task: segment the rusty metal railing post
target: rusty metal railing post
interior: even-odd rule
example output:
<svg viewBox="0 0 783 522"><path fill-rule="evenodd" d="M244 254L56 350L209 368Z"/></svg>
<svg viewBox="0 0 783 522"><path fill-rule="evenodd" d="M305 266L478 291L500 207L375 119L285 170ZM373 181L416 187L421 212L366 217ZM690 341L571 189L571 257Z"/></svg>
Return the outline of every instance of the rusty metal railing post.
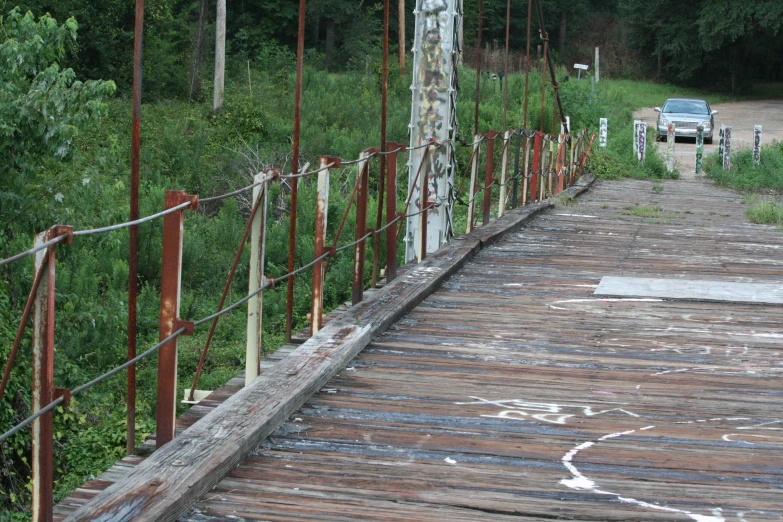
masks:
<svg viewBox="0 0 783 522"><path fill-rule="evenodd" d="M498 218L503 216L505 214L507 194L507 187L506 187L508 168L509 150L512 131L506 130L503 139L503 146L501 158L501 181L499 195Z"/></svg>
<svg viewBox="0 0 783 522"><path fill-rule="evenodd" d="M538 189L539 167L541 163L542 141L544 135L540 132L536 132L535 135L533 149L533 154L532 175L530 185L530 201L536 203L538 195L537 187Z"/></svg>
<svg viewBox="0 0 783 522"><path fill-rule="evenodd" d="M474 141L473 145L474 149L473 156L473 162L471 166L471 173L467 214L466 233L472 232L473 226L473 219L475 203L475 188L479 162L480 150L480 135L476 134L474 137Z"/></svg>
<svg viewBox="0 0 783 522"><path fill-rule="evenodd" d="M184 209L165 215L163 225L163 236L160 303L159 340L163 341L180 328L187 327L187 333L192 334L192 323L187 324L179 319L184 218ZM177 395L177 366L178 344L176 337L159 348L158 356L156 447L159 448L174 438L175 430ZM198 206L198 196L189 196L183 191L168 190L165 195L165 208L170 209L183 203L190 202L189 210L196 210Z"/></svg>
<svg viewBox="0 0 783 522"><path fill-rule="evenodd" d="M386 170L386 224L388 225L397 218L397 153L407 151L404 145L396 143L388 143L386 147L394 152L386 156L387 167ZM390 225L386 230L386 267L385 271L387 284L396 278L397 274L397 233L398 227L394 225Z"/></svg>
<svg viewBox="0 0 783 522"><path fill-rule="evenodd" d="M317 181L317 199L315 223L314 252L314 259L320 258L326 251L326 238L329 192L330 170L327 166L331 164L339 167L339 159L321 155L319 159L319 170ZM323 304L323 294L325 271L325 264L323 260L318 260L313 267L313 273L311 315L311 326L310 330L311 336L316 334L322 326Z"/></svg>
<svg viewBox="0 0 783 522"><path fill-rule="evenodd" d="M253 201L257 206L256 213L252 217L250 261L249 266L249 294L256 292L265 284L264 268L265 260L266 222L268 195L268 180L274 173L270 170L266 170L254 176L254 183L262 183L253 188ZM259 365L263 349L263 292L260 292L248 301L247 318L246 358L245 385L250 384L260 373Z"/></svg>
<svg viewBox="0 0 783 522"><path fill-rule="evenodd" d="M490 130L487 135L488 140L487 144L484 185L485 186L482 204L483 210L483 214L482 225L485 226L489 223L491 211L491 185L493 181L494 163L494 140L500 133Z"/></svg>
<svg viewBox="0 0 783 522"><path fill-rule="evenodd" d="M365 256L366 250L366 241L360 241L367 233L367 226L366 228L369 181L369 161L370 157L373 153L377 153L377 149L368 149L360 153L360 160L358 170L358 175L356 207L356 217L355 238L358 242L354 247L354 270L352 296L352 303L355 305L363 300Z"/></svg>

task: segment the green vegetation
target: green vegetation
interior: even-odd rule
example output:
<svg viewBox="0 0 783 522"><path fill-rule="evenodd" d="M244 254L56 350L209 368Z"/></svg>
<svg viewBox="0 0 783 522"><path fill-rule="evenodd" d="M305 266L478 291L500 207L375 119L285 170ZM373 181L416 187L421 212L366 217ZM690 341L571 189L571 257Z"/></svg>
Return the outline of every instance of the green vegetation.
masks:
<svg viewBox="0 0 783 522"><path fill-rule="evenodd" d="M750 205L746 210L745 214L749 221L754 223L776 225L783 228L783 202L755 196L746 197L746 202Z"/></svg>
<svg viewBox="0 0 783 522"><path fill-rule="evenodd" d="M773 143L762 146L759 166L754 166L751 149L741 149L731 155L731 171L723 171L722 160L715 155L707 157L704 164L707 175L720 185L748 192L773 191L779 193L783 193L783 143L773 141Z"/></svg>

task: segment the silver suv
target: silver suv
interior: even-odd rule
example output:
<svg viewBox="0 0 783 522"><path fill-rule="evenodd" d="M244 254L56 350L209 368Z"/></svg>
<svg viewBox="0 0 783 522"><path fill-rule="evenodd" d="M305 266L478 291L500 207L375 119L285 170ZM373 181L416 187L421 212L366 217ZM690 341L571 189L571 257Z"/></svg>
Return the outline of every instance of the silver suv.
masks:
<svg viewBox="0 0 783 522"><path fill-rule="evenodd" d="M675 123L675 137L696 137L697 126L701 125L704 129L704 142L710 145L713 141L714 121L714 115L718 114L718 110L711 110L709 105L705 100L680 98L673 98L667 100L663 106L653 108L659 114L657 122L657 138L661 140L665 139L668 133L668 123Z"/></svg>

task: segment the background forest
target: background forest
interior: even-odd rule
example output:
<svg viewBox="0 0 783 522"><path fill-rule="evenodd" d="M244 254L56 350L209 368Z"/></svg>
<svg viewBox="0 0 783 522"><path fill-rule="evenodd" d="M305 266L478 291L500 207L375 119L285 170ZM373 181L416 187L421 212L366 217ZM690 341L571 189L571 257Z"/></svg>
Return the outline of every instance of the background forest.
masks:
<svg viewBox="0 0 783 522"><path fill-rule="evenodd" d="M58 222L89 229L128 220L134 0L80 0L0 2L0 259L29 248L34 234ZM141 181L141 216L161 211L166 189L180 189L206 197L247 185L252 174L267 166L290 169L298 1L289 0L229 0L228 6L226 102L220 113L212 113L212 74L214 59L214 0L147 0L144 37ZM747 2L694 0L686 5L672 0L541 0L559 79L564 80L576 62L592 65L593 48L601 46L601 82L592 89L590 79L562 81L561 94L574 129L595 128L600 117L610 117L610 147L593 155L590 168L602 176L670 177L654 154L641 168L628 151L633 109L676 95L710 92L712 102L753 94L761 81L779 95L783 72L783 3L777 0ZM354 159L361 150L380 143L381 48L383 3L363 0L309 0L303 92L302 158L313 166L321 153ZM127 231L86 238L58 249L56 386L72 389L125 361L127 315L128 235ZM125 382L123 373L75 399L69 409L58 408L55 418L56 495L60 498L125 455ZM214 312L249 212L249 200L240 198L209 205L186 215L183 269L182 318L199 318ZM157 342L162 222L140 226L139 352ZM30 437L28 429L0 444L0 519L29 517ZM245 316L240 311L221 322L199 388L217 388L244 368ZM0 364L5 364L33 277L30 259L0 268ZM397 2L392 1L389 87L389 140L407 144L410 113L410 55L402 75L396 62ZM465 49L458 106L459 132L464 139L471 135L479 0L465 0ZM524 80L519 61L524 52L527 1L512 1L508 127L521 127ZM0 409L0 432L30 415L30 347L28 332ZM289 196L285 183L272 187L267 273L275 278L286 272ZM483 69L499 73L505 41L505 0L484 0ZM156 362L154 357L139 365L138 439L154 430ZM300 183L297 266L313 260L314 182ZM479 130L500 129L504 99L499 82L487 73L481 80ZM264 303L265 349L274 351L282 342L284 291L267 292ZM333 262L327 277L326 307L334 307L350 296L351 258L347 252ZM205 336L203 331L180 341L179 388L190 385ZM540 61L532 63L529 128L552 123L552 91L548 87L544 114L540 114ZM346 201L357 173L351 166L333 173L331 201ZM294 310L297 327L304 327L309 305L309 274L297 279ZM236 301L247 291L247 251L228 300ZM406 0L406 50L412 46L414 0ZM332 239L344 207L330 208L328 237ZM407 194L407 176L400 174L400 202ZM343 238L353 237L353 214L349 216ZM463 166L470 155L464 146L457 155ZM533 60L540 41L534 21ZM456 207L457 223L464 225L464 207ZM371 194L370 215L374 216L375 193ZM373 186L377 185L377 167L372 167Z"/></svg>

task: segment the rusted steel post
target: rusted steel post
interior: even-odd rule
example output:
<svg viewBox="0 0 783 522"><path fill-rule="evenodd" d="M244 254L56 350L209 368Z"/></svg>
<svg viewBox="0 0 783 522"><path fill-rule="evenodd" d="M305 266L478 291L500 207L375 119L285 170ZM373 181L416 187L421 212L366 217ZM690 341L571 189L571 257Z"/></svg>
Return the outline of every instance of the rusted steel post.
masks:
<svg viewBox="0 0 783 522"><path fill-rule="evenodd" d="M135 15L133 90L131 161L130 202L130 212L129 216L131 221L139 220L139 181L140 159L141 109L143 25L145 4L143 0L136 0ZM138 263L138 226L134 225L129 229L128 294L128 333L127 360L136 358ZM127 390L126 455L134 455L135 449L136 366L132 365L128 368L127 379Z"/></svg>
<svg viewBox="0 0 783 522"><path fill-rule="evenodd" d="M506 23L505 45L503 89L503 108L502 129L504 132L508 130L506 125L507 123L507 108L508 94L509 72L509 54L510 30L511 0L507 0Z"/></svg>
<svg viewBox="0 0 783 522"><path fill-rule="evenodd" d="M383 53L382 76L382 97L381 120L381 137L380 152L387 152L387 114L388 80L389 36L390 0L385 0L384 5L384 34ZM381 157L379 172L379 186L376 223L375 230L381 229L382 224L383 205L386 171L386 163ZM373 260L371 282L371 288L376 288L377 282L379 255L380 238L377 234L373 241Z"/></svg>
<svg viewBox="0 0 783 522"><path fill-rule="evenodd" d="M184 209L164 216L160 300L159 337L160 342L187 324L179 320L184 213ZM156 447L159 448L174 438L175 430L177 395L177 367L178 343L176 337L160 348L158 354L157 416L156 433ZM196 210L198 206L198 196L189 196L183 191L170 191L165 193L165 209L169 209L187 202L192 203L188 210ZM188 327L188 333L192 333L192 328Z"/></svg>
<svg viewBox="0 0 783 522"><path fill-rule="evenodd" d="M297 53L296 81L295 90L295 105L292 158L292 172L296 174L299 170L299 157L301 122L301 107L303 64L306 9L306 0L299 0L299 19ZM295 250L298 182L297 178L292 178L291 183L291 205L289 217L288 273L294 272L295 267ZM285 342L290 342L292 330L294 288L295 276L290 276L287 283Z"/></svg>
<svg viewBox="0 0 783 522"><path fill-rule="evenodd" d="M539 132L536 132L533 147L533 154L532 175L530 185L531 189L530 192L531 202L537 202L537 194L539 171L539 166L541 162L542 143L543 133Z"/></svg>
<svg viewBox="0 0 783 522"><path fill-rule="evenodd" d="M525 139L525 149L523 171L522 203L522 206L525 206L528 202L528 189L530 184L528 180L530 176L531 171L530 166L530 154L532 137L526 136Z"/></svg>
<svg viewBox="0 0 783 522"><path fill-rule="evenodd" d="M407 151L404 145L396 143L387 144L389 150L397 151L386 156L387 167L386 174L386 224L388 225L397 218L397 153ZM395 279L397 274L397 226L391 225L386 230L386 282L388 283Z"/></svg>
<svg viewBox="0 0 783 522"><path fill-rule="evenodd" d="M473 134L478 134L479 111L480 97L480 80L482 56L482 49L483 17L483 0L480 0L479 7L479 22L477 42L476 61L476 82L475 101L474 124Z"/></svg>
<svg viewBox="0 0 783 522"><path fill-rule="evenodd" d="M265 282L264 270L265 258L266 221L268 194L268 181L253 188L253 201L257 208L255 213L252 217L250 261L249 266L249 294L256 292ZM246 358L245 385L250 384L260 373L259 365L263 349L262 341L263 333L263 292L256 295L248 301L247 318ZM267 170L254 176L254 183L258 183L272 176L272 170Z"/></svg>
<svg viewBox="0 0 783 522"><path fill-rule="evenodd" d="M473 145L474 149L473 154L473 162L471 166L471 173L467 214L466 233L472 232L473 226L473 219L475 204L475 189L480 157L480 135L476 134L474 137L474 141Z"/></svg>
<svg viewBox="0 0 783 522"><path fill-rule="evenodd" d="M482 225L485 226L489 223L491 212L491 185L493 181L494 163L494 140L499 135L497 132L490 130L488 136L485 171L483 203L483 214Z"/></svg>
<svg viewBox="0 0 783 522"><path fill-rule="evenodd" d="M505 213L507 194L507 189L506 185L508 169L508 163L509 149L512 131L505 130L503 141L503 145L501 157L501 170L499 194L498 217L502 217Z"/></svg>
<svg viewBox="0 0 783 522"><path fill-rule="evenodd" d="M366 221L367 217L368 190L369 182L369 157L373 152L377 152L377 149L367 149L360 154L361 160L359 164L357 190L355 240L359 242L354 246L354 268L352 302L353 304L357 304L363 300L365 262L366 240L360 241L367 233Z"/></svg>
<svg viewBox="0 0 783 522"><path fill-rule="evenodd" d="M326 253L326 240L329 193L330 169L325 167L335 162L336 158L321 156L319 160L319 169L317 185L317 201L315 223L314 258L317 259ZM310 330L311 336L318 332L322 326L323 306L323 294L325 271L325 264L323 259L315 263L313 267L312 301L311 310L311 326Z"/></svg>
<svg viewBox="0 0 783 522"><path fill-rule="evenodd" d="M543 49L543 54L544 58L542 62L541 93L540 123L539 130L542 134L544 131L545 120L546 90L546 72L548 48L548 38L542 31L541 36L544 42Z"/></svg>
<svg viewBox="0 0 783 522"><path fill-rule="evenodd" d="M514 176L512 184L512 209L517 208L518 204L519 175L520 173L520 152L522 140L522 129L516 129L515 161L514 159Z"/></svg>
<svg viewBox="0 0 783 522"><path fill-rule="evenodd" d="M33 312L34 316L32 343L32 413L37 412L54 400L54 341L55 247L36 252L34 273L38 272L40 266L45 262L47 266L44 270L35 299ZM47 522L53 520L53 412L49 411L32 423L32 520L36 522ZM53 228L36 235L35 247L56 237Z"/></svg>

